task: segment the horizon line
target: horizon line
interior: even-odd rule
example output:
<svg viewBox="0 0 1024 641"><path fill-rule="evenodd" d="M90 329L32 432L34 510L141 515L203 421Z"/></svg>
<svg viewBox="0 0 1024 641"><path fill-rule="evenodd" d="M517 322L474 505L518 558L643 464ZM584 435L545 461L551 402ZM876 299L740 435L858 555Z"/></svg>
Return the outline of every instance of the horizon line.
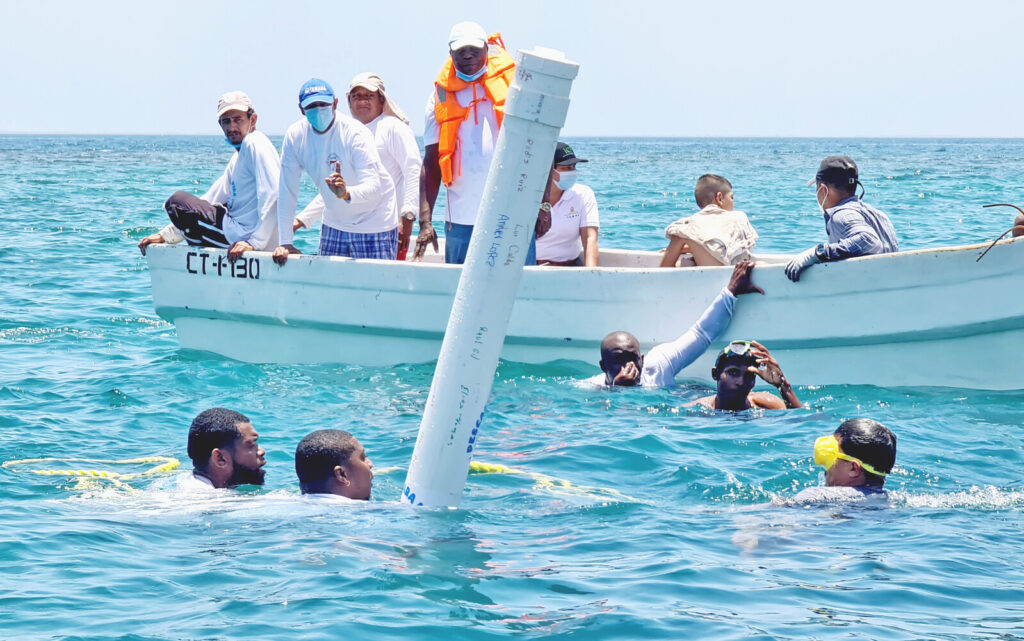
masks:
<svg viewBox="0 0 1024 641"><path fill-rule="evenodd" d="M944 139L949 140L1024 140L1023 136L963 135L840 135L835 136L813 135L655 135L644 134L632 135L568 134L564 138L646 139L671 139L688 140L711 139L763 139L852 140L856 139L867 140L897 139L922 140ZM138 137L148 136L159 137L196 137L221 138L223 135L207 133L164 133L82 132L33 132L0 130L0 136L83 136ZM284 133L270 133L263 131L267 136L282 137ZM421 139L423 135L416 135L416 139Z"/></svg>

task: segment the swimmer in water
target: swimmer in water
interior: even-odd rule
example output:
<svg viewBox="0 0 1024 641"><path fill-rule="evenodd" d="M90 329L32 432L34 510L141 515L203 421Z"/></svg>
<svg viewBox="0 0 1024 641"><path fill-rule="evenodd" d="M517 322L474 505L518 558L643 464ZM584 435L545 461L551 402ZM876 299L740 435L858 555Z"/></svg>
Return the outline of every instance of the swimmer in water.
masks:
<svg viewBox="0 0 1024 641"><path fill-rule="evenodd" d="M874 494L884 494L884 481L895 465L897 438L885 425L871 419L858 418L844 421L834 433L817 439L814 446L814 463L824 467L826 487L814 487L803 490L792 499L794 503L826 500L851 500Z"/></svg>
<svg viewBox="0 0 1024 641"><path fill-rule="evenodd" d="M764 346L755 341L733 341L721 351L712 370L712 376L717 384L717 394L698 399L686 406L701 405L710 409L730 411L742 411L755 407L767 409L786 409L803 407L777 361ZM766 392L752 392L756 376L778 388L781 398Z"/></svg>
<svg viewBox="0 0 1024 641"><path fill-rule="evenodd" d="M734 268L730 281L693 325L674 341L657 345L646 355L641 354L639 342L634 335L624 331L618 331L608 334L601 343L601 359L599 363L603 373L585 380L588 384L611 387L617 386L664 387L674 386L676 374L700 357L711 343L729 326L738 295L753 293L765 294L762 289L753 284L751 279L754 263L742 260Z"/></svg>
<svg viewBox="0 0 1024 641"><path fill-rule="evenodd" d="M295 467L302 493L314 495L335 495L358 500L369 500L372 491L373 464L366 454L365 449L353 435L345 431L326 429L312 432L303 438L298 445L295 454Z"/></svg>
<svg viewBox="0 0 1024 641"><path fill-rule="evenodd" d="M264 485L265 451L258 444L259 437L250 420L239 412L223 408L213 408L201 412L193 421L189 430L187 450L194 466L192 477L200 483L215 488L232 488L243 484Z"/></svg>

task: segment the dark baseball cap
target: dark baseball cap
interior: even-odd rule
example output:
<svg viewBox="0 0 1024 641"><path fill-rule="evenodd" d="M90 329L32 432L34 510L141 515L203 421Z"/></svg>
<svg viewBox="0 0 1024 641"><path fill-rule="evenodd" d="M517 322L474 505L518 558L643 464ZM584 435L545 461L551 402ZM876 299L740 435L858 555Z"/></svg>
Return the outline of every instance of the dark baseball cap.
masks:
<svg viewBox="0 0 1024 641"><path fill-rule="evenodd" d="M557 142L554 158L554 165L558 166L569 165L581 162L589 162L585 159L577 158L572 148L567 144L563 142Z"/></svg>
<svg viewBox="0 0 1024 641"><path fill-rule="evenodd" d="M859 176L857 165L850 156L834 155L825 158L820 164L814 179L807 184L809 185L819 182L834 185L853 187L858 182Z"/></svg>

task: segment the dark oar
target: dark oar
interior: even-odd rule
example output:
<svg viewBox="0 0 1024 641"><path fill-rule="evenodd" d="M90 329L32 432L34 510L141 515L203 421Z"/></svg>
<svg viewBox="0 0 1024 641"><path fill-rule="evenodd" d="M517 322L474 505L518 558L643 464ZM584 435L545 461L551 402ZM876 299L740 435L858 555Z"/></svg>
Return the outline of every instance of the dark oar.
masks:
<svg viewBox="0 0 1024 641"><path fill-rule="evenodd" d="M980 261L989 251L992 247L1009 233L1013 231L1014 227L1012 225L1011 228L1005 231L990 244L979 256L976 260L976 262ZM990 204L982 206L986 208L1001 206L1008 206L1017 209L1024 216L1024 209L1016 205L1009 203L997 203L995 204Z"/></svg>

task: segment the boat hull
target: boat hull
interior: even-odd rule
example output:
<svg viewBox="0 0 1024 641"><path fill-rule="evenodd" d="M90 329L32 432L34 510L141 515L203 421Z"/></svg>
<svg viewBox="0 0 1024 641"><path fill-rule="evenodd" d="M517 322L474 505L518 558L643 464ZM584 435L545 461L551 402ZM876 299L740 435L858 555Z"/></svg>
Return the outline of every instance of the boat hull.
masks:
<svg viewBox="0 0 1024 641"><path fill-rule="evenodd" d="M754 338L768 346L794 384L871 384L883 386L944 386L984 389L1024 389L1024 364L1014 348L1024 347L1024 239L1000 242L979 262L975 261L985 245L905 252L816 265L805 271L799 283L790 283L783 273L784 256L761 256L753 278L767 293L741 296L731 326L710 351L680 374L684 378L708 380L715 351L732 338ZM211 351L241 361L285 363L345 363L380 366L436 360L461 272L461 266L294 255L284 267L275 266L267 253L252 252L232 267L221 250L152 245L147 253L157 314L176 325L182 348ZM501 356L506 360L535 363L566 359L597 363L599 341L610 331L623 329L634 333L645 348L673 339L688 328L728 281L732 268L658 269L656 252L602 252L602 261L616 266L596 268L526 268Z"/></svg>

